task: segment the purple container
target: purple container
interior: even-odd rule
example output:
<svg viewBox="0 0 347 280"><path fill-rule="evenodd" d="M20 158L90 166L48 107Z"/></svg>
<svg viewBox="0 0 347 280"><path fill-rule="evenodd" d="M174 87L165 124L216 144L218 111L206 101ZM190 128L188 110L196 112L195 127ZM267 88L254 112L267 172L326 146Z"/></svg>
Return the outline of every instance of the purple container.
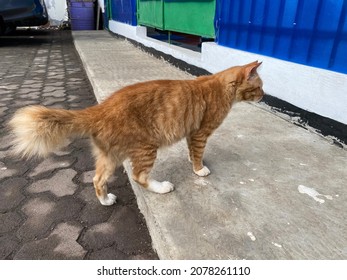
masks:
<svg viewBox="0 0 347 280"><path fill-rule="evenodd" d="M69 6L70 12L71 26L72 30L95 30L94 11L94 4L93 2L89 2L75 1L71 0Z"/></svg>

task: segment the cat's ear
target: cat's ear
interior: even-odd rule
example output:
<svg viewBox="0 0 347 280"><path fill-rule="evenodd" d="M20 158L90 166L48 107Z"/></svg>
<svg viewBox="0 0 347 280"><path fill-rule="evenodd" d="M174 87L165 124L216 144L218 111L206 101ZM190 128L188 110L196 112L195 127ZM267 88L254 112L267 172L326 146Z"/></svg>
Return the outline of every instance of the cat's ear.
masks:
<svg viewBox="0 0 347 280"><path fill-rule="evenodd" d="M257 72L256 71L258 67L263 63L261 62L255 61L251 63L244 66L244 73L246 80L249 80L257 76Z"/></svg>

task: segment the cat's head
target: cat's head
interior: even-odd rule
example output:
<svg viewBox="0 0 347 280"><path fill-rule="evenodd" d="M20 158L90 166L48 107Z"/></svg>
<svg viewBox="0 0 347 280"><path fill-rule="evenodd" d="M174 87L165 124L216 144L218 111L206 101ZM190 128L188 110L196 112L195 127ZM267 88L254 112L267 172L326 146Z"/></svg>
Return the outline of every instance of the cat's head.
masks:
<svg viewBox="0 0 347 280"><path fill-rule="evenodd" d="M263 87L263 83L257 72L257 68L261 65L261 62L256 61L245 65L233 67L225 71L224 72L224 80L229 86L227 87L230 92L230 94L234 94L234 102L247 101L253 101L257 102L261 100L264 95Z"/></svg>

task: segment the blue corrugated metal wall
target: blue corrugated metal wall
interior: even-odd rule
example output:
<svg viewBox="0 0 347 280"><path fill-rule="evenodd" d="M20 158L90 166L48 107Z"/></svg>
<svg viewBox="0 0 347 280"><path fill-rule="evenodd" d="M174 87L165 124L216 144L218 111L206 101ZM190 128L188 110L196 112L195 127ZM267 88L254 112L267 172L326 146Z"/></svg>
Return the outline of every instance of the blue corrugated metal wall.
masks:
<svg viewBox="0 0 347 280"><path fill-rule="evenodd" d="M327 69L340 72L347 73L347 24L346 20L347 8L347 1L341 0L217 0L217 5L215 21L216 29L216 40L218 44L225 46L265 55L303 64Z"/></svg>
<svg viewBox="0 0 347 280"><path fill-rule="evenodd" d="M137 7L136 0L111 0L112 18L113 20L125 23L131 25L136 26L137 24L136 9Z"/></svg>

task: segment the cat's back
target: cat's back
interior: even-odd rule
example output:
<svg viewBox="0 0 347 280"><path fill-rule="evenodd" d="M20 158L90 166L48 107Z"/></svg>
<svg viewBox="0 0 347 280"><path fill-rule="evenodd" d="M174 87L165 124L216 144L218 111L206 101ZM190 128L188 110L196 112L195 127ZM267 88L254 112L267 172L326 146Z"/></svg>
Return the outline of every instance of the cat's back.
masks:
<svg viewBox="0 0 347 280"><path fill-rule="evenodd" d="M161 108L166 109L184 109L187 107L197 106L201 107L208 98L206 98L212 91L216 91L216 87L213 83L214 80L212 76L202 76L195 79L179 80L155 80L137 83L125 87L115 92L107 99L103 103L104 108L112 109L114 113L119 112L119 114L131 114L135 111L140 111L144 112L149 110L154 113Z"/></svg>
<svg viewBox="0 0 347 280"><path fill-rule="evenodd" d="M194 90L196 87L194 84L194 80L154 80L152 81L142 82L127 86L113 93L104 103L113 107L117 107L118 110L131 110L143 108L144 109L153 106L159 107L173 105L179 102L186 102L194 96Z"/></svg>

